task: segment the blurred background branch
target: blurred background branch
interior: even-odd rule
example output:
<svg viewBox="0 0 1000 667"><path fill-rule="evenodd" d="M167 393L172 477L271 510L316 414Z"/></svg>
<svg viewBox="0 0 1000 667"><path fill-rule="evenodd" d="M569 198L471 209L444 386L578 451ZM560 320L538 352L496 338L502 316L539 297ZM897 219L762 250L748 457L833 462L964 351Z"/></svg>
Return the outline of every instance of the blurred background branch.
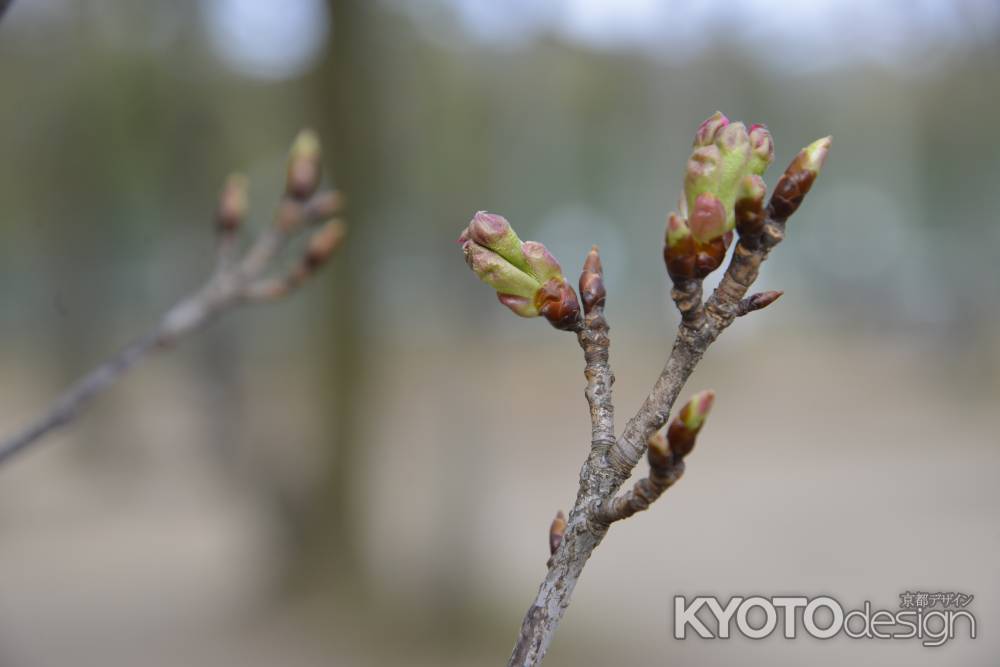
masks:
<svg viewBox="0 0 1000 667"><path fill-rule="evenodd" d="M153 331L125 348L87 374L58 397L47 412L23 430L0 442L0 464L54 430L68 424L99 393L111 386L119 377L153 351L170 347L235 306L252 301L267 301L285 296L326 262L344 236L343 224L332 219L340 213L340 198L333 192L315 193L319 185L321 156L317 137L311 131L303 131L291 149L286 186L274 223L261 231L244 255L240 256L240 237L247 211L246 179L241 175L231 176L221 194L215 221L219 236L216 270L203 286L168 310ZM266 277L291 239L309 227L316 227L299 262L283 276Z"/></svg>

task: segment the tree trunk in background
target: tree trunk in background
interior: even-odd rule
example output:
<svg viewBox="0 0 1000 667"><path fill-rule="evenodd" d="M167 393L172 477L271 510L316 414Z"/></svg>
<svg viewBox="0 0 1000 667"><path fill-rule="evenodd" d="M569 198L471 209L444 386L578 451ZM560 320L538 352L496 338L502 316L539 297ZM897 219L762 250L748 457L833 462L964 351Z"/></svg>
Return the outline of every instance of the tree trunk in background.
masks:
<svg viewBox="0 0 1000 667"><path fill-rule="evenodd" d="M342 590L346 584L355 587L363 582L360 546L363 511L360 485L365 478L363 450L365 445L361 409L363 404L366 350L362 333L366 312L363 262L373 256L369 250L373 237L369 225L378 177L373 116L376 109L372 81L377 64L367 46L374 3L349 0L330 0L328 4L333 33L327 53L307 86L314 101L307 122L318 128L324 143L324 161L331 182L347 195L348 241L330 266L330 306L326 311L322 351L317 357L324 395L316 401L324 406L329 456L323 482L304 511L299 555L293 564L292 584L315 590L330 585Z"/></svg>

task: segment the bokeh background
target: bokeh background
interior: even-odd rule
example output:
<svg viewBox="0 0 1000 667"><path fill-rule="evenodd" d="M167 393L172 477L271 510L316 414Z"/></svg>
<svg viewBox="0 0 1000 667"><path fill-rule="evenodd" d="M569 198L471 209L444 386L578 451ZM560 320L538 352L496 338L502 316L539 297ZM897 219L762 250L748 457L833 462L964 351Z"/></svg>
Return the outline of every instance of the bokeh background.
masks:
<svg viewBox="0 0 1000 667"><path fill-rule="evenodd" d="M255 224L266 224L281 187L285 147L302 125L318 128L326 146L327 179L349 195L350 241L324 273L285 303L238 312L127 376L72 425L0 470L0 664L22 667L57 665L504 665L523 614L544 572L548 522L572 501L589 434L581 355L572 337L510 315L468 271L453 239L476 209L504 213L524 237L545 242L572 275L592 242L600 244L607 273L618 413L623 421L639 404L665 360L676 322L659 253L665 217L676 199L693 130L713 110L771 127L778 148L770 182L801 146L828 133L836 138L828 166L758 283L787 295L767 311L740 321L713 347L685 393L712 386L720 397L684 480L649 511L615 528L590 562L547 660L547 665L993 664L1000 647L997 400L1000 395L1000 187L995 110L1000 98L1000 6L993 2L820 1L488 0L181 0L174 2L17 0L0 23L0 432L10 432L40 413L59 389L155 322L158 314L202 280L212 263L211 211L224 175L235 168L250 174ZM929 650L912 641L671 639L673 595L832 594L848 606L896 607L904 590L972 592L981 636Z"/></svg>

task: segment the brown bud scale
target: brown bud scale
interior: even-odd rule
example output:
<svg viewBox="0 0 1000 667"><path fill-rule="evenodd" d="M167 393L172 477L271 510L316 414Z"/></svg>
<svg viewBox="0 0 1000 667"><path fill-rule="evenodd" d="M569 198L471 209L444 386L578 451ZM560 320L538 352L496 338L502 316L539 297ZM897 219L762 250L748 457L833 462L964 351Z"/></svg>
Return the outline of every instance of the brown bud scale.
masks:
<svg viewBox="0 0 1000 667"><path fill-rule="evenodd" d="M535 297L535 304L540 314L548 320L555 328L566 331L577 331L580 326L580 309L576 294L572 288L565 280L551 279L540 287Z"/></svg>
<svg viewBox="0 0 1000 667"><path fill-rule="evenodd" d="M579 282L580 295L583 305L585 314L589 314L596 308L603 308L606 300L606 292L603 280L603 271L597 247L595 245L587 256Z"/></svg>
<svg viewBox="0 0 1000 667"><path fill-rule="evenodd" d="M816 178L816 172L797 167L799 160L795 160L783 175L777 184L768 206L770 215L775 221L782 222L794 214L801 204Z"/></svg>

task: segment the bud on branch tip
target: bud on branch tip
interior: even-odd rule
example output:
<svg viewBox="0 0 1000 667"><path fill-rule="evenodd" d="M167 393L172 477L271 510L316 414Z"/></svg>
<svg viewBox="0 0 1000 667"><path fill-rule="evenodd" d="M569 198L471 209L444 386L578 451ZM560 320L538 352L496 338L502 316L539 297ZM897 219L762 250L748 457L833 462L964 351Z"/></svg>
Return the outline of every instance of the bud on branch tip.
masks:
<svg viewBox="0 0 1000 667"><path fill-rule="evenodd" d="M459 237L467 263L477 276L496 290L499 301L522 317L544 316L555 328L572 331L580 327L580 309L576 294L563 275L560 265L543 244L531 241L523 242L513 230L507 220L501 216L479 211Z"/></svg>
<svg viewBox="0 0 1000 667"><path fill-rule="evenodd" d="M769 210L771 217L780 222L784 221L796 211L818 176L827 158L833 137L827 136L812 143L800 151L788 166L775 188L769 204Z"/></svg>
<svg viewBox="0 0 1000 667"><path fill-rule="evenodd" d="M303 200L308 198L314 194L319 185L321 166L321 148L318 136L313 130L303 129L297 136L293 143L289 153L286 182L286 193L296 199Z"/></svg>

